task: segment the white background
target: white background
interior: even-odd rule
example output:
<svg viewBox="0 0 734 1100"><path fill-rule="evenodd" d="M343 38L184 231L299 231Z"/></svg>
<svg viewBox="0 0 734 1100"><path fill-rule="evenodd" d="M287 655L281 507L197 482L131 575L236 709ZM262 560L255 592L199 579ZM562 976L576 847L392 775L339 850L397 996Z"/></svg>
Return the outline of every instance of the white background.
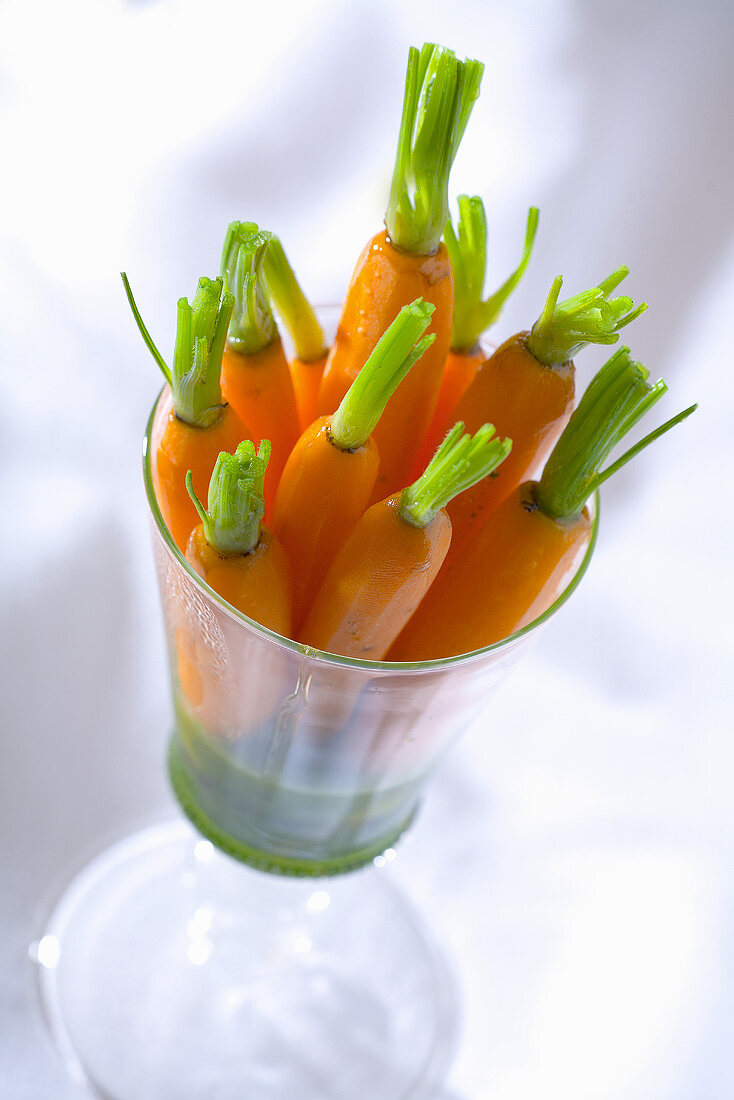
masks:
<svg viewBox="0 0 734 1100"><path fill-rule="evenodd" d="M0 758L0 1095L6 1100L74 1097L37 1018L25 951L46 906L73 866L110 837L174 811L162 764L170 718L162 635L139 469L139 440L159 379L128 314L117 272L127 269L150 329L164 349L172 346L176 299L216 269L224 229L236 217L277 230L313 301L339 301L363 242L381 226L397 131L407 46L435 39L487 62L483 88L456 165L451 190L482 194L491 223L491 286L499 284L519 255L528 205L541 207L540 235L527 277L491 336L498 339L532 322L555 273L573 294L624 261L633 271L624 289L651 307L626 335L634 353L671 387L654 423L698 399L697 414L605 487L599 550L580 591L497 695L491 725L470 732L436 777L420 821L394 867L454 958L465 1004L462 1041L446 1095L453 1100L723 1100L734 1094L734 915L730 608L733 241L732 8L729 2L567 0L238 3L234 0L6 2L0 6L0 241L0 442L5 526L0 545L2 754ZM592 350L578 359L583 383L602 358Z"/></svg>

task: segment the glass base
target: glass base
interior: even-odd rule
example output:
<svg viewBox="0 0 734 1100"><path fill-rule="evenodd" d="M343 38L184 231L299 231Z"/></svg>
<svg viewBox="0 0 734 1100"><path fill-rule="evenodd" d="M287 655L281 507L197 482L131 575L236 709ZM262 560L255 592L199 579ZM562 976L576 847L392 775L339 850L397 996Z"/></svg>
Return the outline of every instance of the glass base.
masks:
<svg viewBox="0 0 734 1100"><path fill-rule="evenodd" d="M144 829L101 853L73 880L54 909L43 936L32 945L45 1015L70 1072L95 1095L111 1100L244 1100L361 1100L404 1100L431 1096L444 1077L452 1052L457 1014L453 988L442 961L408 903L377 867L332 879L304 880L268 875L236 863L182 822Z"/></svg>
<svg viewBox="0 0 734 1100"><path fill-rule="evenodd" d="M201 805L201 789L197 790L191 769L185 763L175 736L170 740L168 758L169 776L173 790L183 811L199 832L230 856L258 870L277 874L310 877L332 876L355 870L365 866L397 843L413 822L417 811L415 805L397 827L368 845L347 847L340 855L330 857L321 855L308 858L274 851L277 841L260 827L259 834L261 844L266 839L270 839L271 849L257 848L228 832L208 817ZM242 825L243 819L251 822L267 816L268 795L274 804L278 794L283 797L284 787L261 780L252 784L247 796L240 790L237 820ZM216 800L221 807L229 801L224 793L215 786ZM293 826L285 840L293 843ZM324 845L312 842L311 847L318 851ZM230 764L227 770L228 778L234 772ZM378 801L379 794L375 791L371 797ZM351 834L345 825L345 839ZM243 807L248 809L250 813L243 813ZM362 801L353 797L352 802Z"/></svg>

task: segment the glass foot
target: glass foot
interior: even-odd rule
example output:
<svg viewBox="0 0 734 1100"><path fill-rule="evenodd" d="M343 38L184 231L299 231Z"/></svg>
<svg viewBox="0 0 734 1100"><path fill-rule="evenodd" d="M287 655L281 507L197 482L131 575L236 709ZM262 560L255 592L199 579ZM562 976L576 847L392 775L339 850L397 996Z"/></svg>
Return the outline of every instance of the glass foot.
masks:
<svg viewBox="0 0 734 1100"><path fill-rule="evenodd" d="M144 829L101 853L73 880L57 904L42 937L32 945L45 1015L70 1072L94 1094L112 1100L281 1100L393 1100L431 1096L447 1070L455 1036L456 1004L444 965L410 906L383 873L372 867L345 876L314 880L282 878L245 868L204 841L184 822Z"/></svg>

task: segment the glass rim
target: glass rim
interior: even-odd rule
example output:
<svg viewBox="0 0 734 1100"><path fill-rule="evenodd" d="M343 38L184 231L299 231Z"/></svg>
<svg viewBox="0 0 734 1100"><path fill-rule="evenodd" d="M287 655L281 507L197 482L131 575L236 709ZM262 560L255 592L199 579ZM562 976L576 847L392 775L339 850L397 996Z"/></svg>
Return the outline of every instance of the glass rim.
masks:
<svg viewBox="0 0 734 1100"><path fill-rule="evenodd" d="M167 387L163 385L157 396L148 419L142 449L144 483L149 506L158 531L168 550L190 579L232 619L299 656L337 667L358 669L371 672L404 673L428 673L476 662L486 656L508 650L548 621L566 602L578 586L588 567L596 545L599 522L599 494L597 489L588 500L593 500L591 536L582 560L568 584L548 609L530 623L507 637L482 648L449 657L415 662L379 661L347 657L320 650L281 635L250 618L232 606L212 588L192 567L174 541L161 513L153 486L150 458L150 445L154 420L160 399Z"/></svg>

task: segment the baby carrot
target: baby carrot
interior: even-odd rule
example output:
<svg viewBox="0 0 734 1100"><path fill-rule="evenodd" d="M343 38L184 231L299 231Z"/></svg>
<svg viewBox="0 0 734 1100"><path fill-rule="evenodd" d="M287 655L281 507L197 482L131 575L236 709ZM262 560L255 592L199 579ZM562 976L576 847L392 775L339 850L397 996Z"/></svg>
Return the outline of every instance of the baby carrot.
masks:
<svg viewBox="0 0 734 1100"><path fill-rule="evenodd" d="M476 486L452 502L449 509L454 530L451 552L452 561L475 535L490 514L517 485L536 475L568 420L574 401L574 366L572 357L589 343L610 344L618 340L618 331L646 309L644 302L634 310L632 300L624 295L610 300L609 295L628 274L628 268L620 267L597 286L558 304L562 278L555 278L543 310L530 332L521 332L510 338L479 367L472 382L452 413L452 419L463 419L471 431L489 417L501 432L513 439L513 452L496 478Z"/></svg>
<svg viewBox="0 0 734 1100"><path fill-rule="evenodd" d="M478 343L480 337L499 317L506 301L519 283L529 263L538 224L539 210L533 206L528 213L524 248L519 265L498 289L486 299L482 298L485 276L487 249L487 221L482 201L479 196L460 195L458 200L459 218L455 232L450 216L447 221L444 236L453 274L454 291L453 318L450 347L444 367L435 411L422 448L418 466L422 468L444 435L453 411L485 357Z"/></svg>
<svg viewBox="0 0 734 1100"><path fill-rule="evenodd" d="M277 540L261 522L264 510L263 483L270 453L269 441L263 440L256 454L252 441L243 441L233 454L221 453L214 468L208 492L208 509L204 509L194 489L191 470L186 477L186 487L201 521L191 533L186 549L187 560L207 584L239 611L275 632L286 636L291 633L290 569L287 556Z"/></svg>
<svg viewBox="0 0 734 1100"><path fill-rule="evenodd" d="M382 467L373 499L380 499L408 482L415 459L415 439L422 440L432 416L451 333L453 292L451 270L447 249L440 241L448 213L448 176L479 89L483 66L475 61L459 62L451 50L428 44L420 50L410 48L403 109L395 167L385 221L387 231L377 234L366 246L357 263L346 297L335 341L327 359L319 395L320 414L331 415L384 332L403 306L420 297L436 306L430 330L437 338L418 366L393 395L375 431ZM413 431L405 432L410 421Z"/></svg>
<svg viewBox="0 0 734 1100"><path fill-rule="evenodd" d="M236 609L270 629L286 636L291 630L289 562L282 548L260 522L263 514L263 480L269 452L268 440L261 442L258 454L249 440L241 444L233 454L223 453L219 456L208 490L208 509L203 509L188 474L187 487L202 522L192 531L186 549L186 558L203 580ZM288 690L281 670L259 638L239 629L233 631L224 615L218 621L229 648L225 677L209 632L198 616L182 615L175 632L174 643L178 682L187 705L209 734L231 741L256 730L268 718ZM243 674L257 689L242 693L237 682Z"/></svg>
<svg viewBox="0 0 734 1100"><path fill-rule="evenodd" d="M297 410L289 368L268 299L263 272L264 257L272 234L260 231L254 223L232 222L228 228L222 252L221 272L225 287L234 295L234 308L222 364L222 389L226 398L249 426L256 444L266 437L271 441L272 450L265 481L266 515L268 502L272 501L286 460L299 434Z"/></svg>
<svg viewBox="0 0 734 1100"><path fill-rule="evenodd" d="M233 306L232 295L223 292L221 279L200 279L192 305L184 298L179 299L177 330L172 370L166 363L152 340L138 310L126 275L122 272L122 279L131 309L142 337L161 370L168 385L158 404L152 432L150 461L154 488L163 519L179 549L184 550L190 533L198 519L185 486L186 471L191 468L195 490L205 495L217 456L224 449L233 451L240 442L249 436L249 430L231 406L223 404L220 386L222 353Z"/></svg>
<svg viewBox="0 0 734 1100"><path fill-rule="evenodd" d="M555 447L539 482L529 481L515 489L493 513L471 544L442 572L419 609L390 650L389 660L414 661L440 658L469 652L499 641L532 622L552 605L572 576L591 538L592 523L585 503L597 487L655 439L693 412L696 406L686 409L635 445L602 472L600 467L612 449L667 390L662 380L650 386L646 368L630 359L627 348L621 348L606 364L591 383Z"/></svg>
<svg viewBox="0 0 734 1100"><path fill-rule="evenodd" d="M264 255L263 271L270 296L295 346L295 355L289 364L301 431L305 430L317 417L319 389L327 354L323 331L314 311L299 284L278 237L272 234Z"/></svg>
<svg viewBox="0 0 734 1100"><path fill-rule="evenodd" d="M379 471L379 453L371 435L392 393L436 337L430 335L419 340L429 324L434 307L419 300L403 308L375 348L332 417L318 418L301 436L289 458L280 481L273 510L272 528L291 559L294 575L294 624L296 631L335 554L366 509Z"/></svg>
<svg viewBox="0 0 734 1100"><path fill-rule="evenodd" d="M485 424L473 438L463 434L463 425L457 424L445 439L421 477L413 485L368 509L334 559L298 637L301 642L343 656L374 660L381 660L429 589L445 557L451 538L451 524L445 506L453 495L492 472L510 451L511 441L493 439L494 427Z"/></svg>

